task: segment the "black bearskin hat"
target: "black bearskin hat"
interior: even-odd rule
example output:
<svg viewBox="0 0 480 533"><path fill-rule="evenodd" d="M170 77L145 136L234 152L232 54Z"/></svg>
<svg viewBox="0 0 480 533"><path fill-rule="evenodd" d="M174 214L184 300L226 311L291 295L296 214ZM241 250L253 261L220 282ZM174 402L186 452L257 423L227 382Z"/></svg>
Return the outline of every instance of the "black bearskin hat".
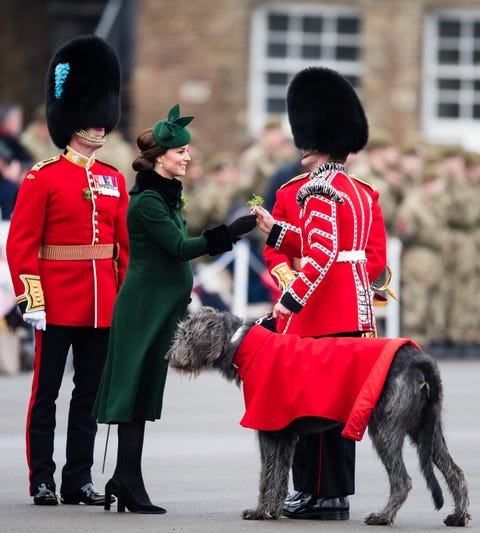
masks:
<svg viewBox="0 0 480 533"><path fill-rule="evenodd" d="M287 111L295 145L300 149L338 156L357 152L365 146L368 140L368 124L363 107L355 91L349 81L337 72L328 68L316 67L309 67L296 74L290 83L287 93Z"/></svg>
<svg viewBox="0 0 480 533"><path fill-rule="evenodd" d="M72 133L92 127L104 127L107 133L111 132L118 121L120 113L120 68L117 56L113 48L104 40L93 35L86 35L72 39L57 50L52 59L47 73L45 91L46 113L48 128L53 142L60 148L64 148L68 143Z"/></svg>

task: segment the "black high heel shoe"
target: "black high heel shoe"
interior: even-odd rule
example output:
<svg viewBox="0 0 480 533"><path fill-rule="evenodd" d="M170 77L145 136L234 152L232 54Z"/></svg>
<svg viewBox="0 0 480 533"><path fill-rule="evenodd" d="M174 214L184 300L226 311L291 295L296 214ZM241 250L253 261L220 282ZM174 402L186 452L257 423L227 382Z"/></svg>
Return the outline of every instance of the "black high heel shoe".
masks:
<svg viewBox="0 0 480 533"><path fill-rule="evenodd" d="M117 485L113 480L114 479L110 479L107 483L105 487L105 495L104 510L109 511L110 511L111 501L111 497L112 495L118 497L120 491Z"/></svg>
<svg viewBox="0 0 480 533"><path fill-rule="evenodd" d="M110 510L110 496L113 495L117 497L117 512L125 512L125 507L130 512L142 514L165 514L167 510L159 506L156 506L150 503L146 504L138 502L130 491L123 484L121 485L110 479L105 486L105 499L106 497L104 508L106 510Z"/></svg>

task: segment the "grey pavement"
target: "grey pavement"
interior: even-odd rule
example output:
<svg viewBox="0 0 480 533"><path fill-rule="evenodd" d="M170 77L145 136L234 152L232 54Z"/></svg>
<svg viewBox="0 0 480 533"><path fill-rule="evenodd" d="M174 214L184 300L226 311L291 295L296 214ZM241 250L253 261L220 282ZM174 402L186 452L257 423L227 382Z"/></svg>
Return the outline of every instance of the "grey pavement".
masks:
<svg viewBox="0 0 480 533"><path fill-rule="evenodd" d="M116 505L109 513L97 507L59 505L55 507L34 506L27 490L27 469L25 459L24 425L32 377L30 373L0 377L0 411L1 421L0 444L0 533L45 532L113 533L136 532L187 532L204 533L229 532L366 532L370 527L363 524L363 517L384 505L388 494L387 478L382 466L374 454L367 436L357 446L356 494L351 499L350 520L345 522L303 521L284 519L276 521L254 522L243 521L240 516L242 510L255 504L257 496L257 481L259 462L254 432L241 427L239 421L243 412L243 397L240 390L214 373L204 374L190 381L170 370L165 396L163 420L147 424L143 464L145 482L153 502L168 509L167 515L143 515L116 513ZM455 460L464 470L469 481L472 520L469 531L480 531L480 414L480 359L442 360L440 366L444 382L445 406L444 424L447 443ZM450 512L452 501L445 488L445 508L439 511L435 510L423 479L418 471L416 454L408 443L405 450L407 467L413 480L413 489L391 528L377 526L376 531L444 531L443 518ZM116 434L113 425L103 475L102 464L107 431L106 426L100 426L96 445L96 460L93 473L96 486L102 489L112 472L115 464ZM67 369L58 404L55 460L57 464L57 485L64 457L66 412L71 386L71 372Z"/></svg>

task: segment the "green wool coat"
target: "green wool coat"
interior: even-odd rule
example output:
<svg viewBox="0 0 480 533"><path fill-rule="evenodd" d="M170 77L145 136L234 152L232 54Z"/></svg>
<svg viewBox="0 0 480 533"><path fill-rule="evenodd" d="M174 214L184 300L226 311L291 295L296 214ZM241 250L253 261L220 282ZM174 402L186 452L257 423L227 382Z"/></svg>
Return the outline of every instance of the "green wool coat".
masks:
<svg viewBox="0 0 480 533"><path fill-rule="evenodd" d="M204 236L188 238L185 222L178 208L170 207L162 195L156 190L147 189L131 197L127 217L127 225L129 233L130 255L126 276L117 298L113 315L107 359L92 414L100 423L112 423L160 419L167 371L167 362L165 358L178 322L184 315L189 304L193 281L193 275L189 260L207 253L207 242Z"/></svg>

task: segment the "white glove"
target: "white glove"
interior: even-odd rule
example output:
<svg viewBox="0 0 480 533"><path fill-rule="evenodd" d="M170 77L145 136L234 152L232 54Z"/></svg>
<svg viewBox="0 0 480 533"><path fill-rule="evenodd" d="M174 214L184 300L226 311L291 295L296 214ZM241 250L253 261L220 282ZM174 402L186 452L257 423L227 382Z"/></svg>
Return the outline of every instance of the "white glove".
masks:
<svg viewBox="0 0 480 533"><path fill-rule="evenodd" d="M38 330L46 330L46 314L44 310L38 310L36 311L27 312L23 314L23 320L27 323L31 325Z"/></svg>

